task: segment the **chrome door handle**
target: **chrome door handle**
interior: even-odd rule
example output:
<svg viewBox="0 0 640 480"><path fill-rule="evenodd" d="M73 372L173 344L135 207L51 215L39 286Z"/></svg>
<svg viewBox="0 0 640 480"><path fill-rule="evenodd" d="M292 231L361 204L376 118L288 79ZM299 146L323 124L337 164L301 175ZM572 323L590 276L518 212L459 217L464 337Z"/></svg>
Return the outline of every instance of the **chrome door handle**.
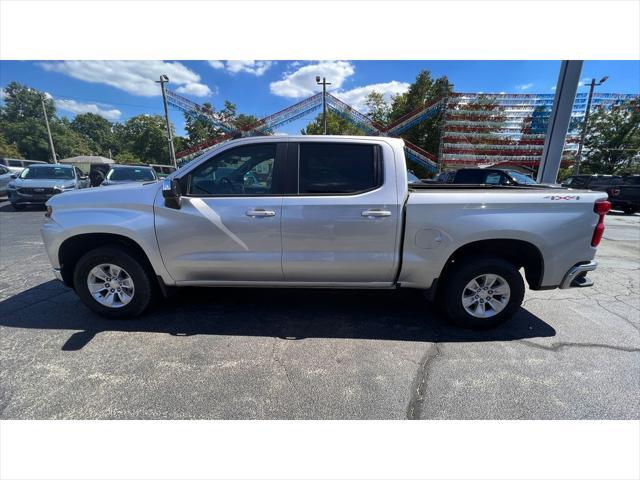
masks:
<svg viewBox="0 0 640 480"><path fill-rule="evenodd" d="M276 215L275 211L267 210L259 208L255 208L257 209L250 209L245 212L246 215L252 217L273 217Z"/></svg>
<svg viewBox="0 0 640 480"><path fill-rule="evenodd" d="M391 212L387 210L375 209L369 209L371 210L366 210L361 213L362 216L367 217L386 217L391 216Z"/></svg>

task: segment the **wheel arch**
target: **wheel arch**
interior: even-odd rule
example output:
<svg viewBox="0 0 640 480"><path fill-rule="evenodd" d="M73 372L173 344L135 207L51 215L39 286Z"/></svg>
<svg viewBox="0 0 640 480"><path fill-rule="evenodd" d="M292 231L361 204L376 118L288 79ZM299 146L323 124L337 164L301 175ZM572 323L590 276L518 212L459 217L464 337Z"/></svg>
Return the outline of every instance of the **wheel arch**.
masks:
<svg viewBox="0 0 640 480"><path fill-rule="evenodd" d="M68 287L73 287L73 276L75 267L79 259L88 252L97 248L109 245L125 249L130 253L133 253L143 266L155 279L157 275L145 250L134 240L126 236L112 233L86 233L72 236L63 241L58 250L58 258L63 281Z"/></svg>
<svg viewBox="0 0 640 480"><path fill-rule="evenodd" d="M531 243L523 240L513 239L488 239L471 242L459 247L450 255L445 264L438 280L439 285L444 280L452 266L466 258L483 255L501 258L510 262L515 265L517 269L524 268L525 272L525 277L529 286L533 290L540 289L544 273L544 260L541 252L538 247Z"/></svg>

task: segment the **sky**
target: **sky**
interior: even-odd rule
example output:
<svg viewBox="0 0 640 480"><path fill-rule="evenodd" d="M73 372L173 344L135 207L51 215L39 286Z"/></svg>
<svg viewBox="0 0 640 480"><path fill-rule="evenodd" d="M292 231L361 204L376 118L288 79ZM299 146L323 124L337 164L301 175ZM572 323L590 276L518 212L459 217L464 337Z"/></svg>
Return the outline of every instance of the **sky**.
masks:
<svg viewBox="0 0 640 480"><path fill-rule="evenodd" d="M160 86L155 82L162 73L169 77L169 88L200 104L208 102L221 109L226 99L236 104L239 112L261 117L276 112L321 90L315 83L316 75L324 76L331 84L329 91L365 114L364 100L370 91L376 90L388 97L405 91L421 70L429 70L434 77L447 76L457 92L508 93L553 93L561 61L408 61L404 60L324 61L179 61L0 61L0 88L15 81L46 92L55 98L58 115L71 118L78 113L94 112L112 121L122 121L139 114L163 114ZM597 92L640 93L640 61L607 61L584 61L579 92L588 91L587 84L593 76L598 79L608 74L609 80L597 88ZM297 134L318 112L314 112L308 116L279 128L278 133ZM184 135L184 115L170 106L170 117L178 135Z"/></svg>

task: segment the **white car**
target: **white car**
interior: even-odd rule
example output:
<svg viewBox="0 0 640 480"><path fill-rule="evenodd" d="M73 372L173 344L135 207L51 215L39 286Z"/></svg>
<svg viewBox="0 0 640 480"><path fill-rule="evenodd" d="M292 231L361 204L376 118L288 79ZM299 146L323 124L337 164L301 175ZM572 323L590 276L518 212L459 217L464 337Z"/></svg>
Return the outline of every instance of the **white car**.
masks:
<svg viewBox="0 0 640 480"><path fill-rule="evenodd" d="M11 179L12 172L8 168L3 165L0 165L0 197L3 197L7 195L7 186Z"/></svg>

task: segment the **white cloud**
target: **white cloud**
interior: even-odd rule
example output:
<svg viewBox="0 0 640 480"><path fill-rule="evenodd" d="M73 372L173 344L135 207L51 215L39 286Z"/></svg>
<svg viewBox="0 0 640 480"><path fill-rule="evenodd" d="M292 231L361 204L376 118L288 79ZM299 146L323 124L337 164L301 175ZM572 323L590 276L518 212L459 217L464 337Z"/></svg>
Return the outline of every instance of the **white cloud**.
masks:
<svg viewBox="0 0 640 480"><path fill-rule="evenodd" d="M358 87L350 90L334 93L338 98L347 103L357 110L363 113L367 113L368 110L365 103L368 95L374 91L383 94L386 101L390 101L392 96L406 92L410 85L409 83L396 81L392 81L390 82L366 85L362 87Z"/></svg>
<svg viewBox="0 0 640 480"><path fill-rule="evenodd" d="M4 89L0 89L0 101L3 101L8 95L5 91Z"/></svg>
<svg viewBox="0 0 640 480"><path fill-rule="evenodd" d="M551 87L552 92L553 91L556 91L557 87L555 86Z"/></svg>
<svg viewBox="0 0 640 480"><path fill-rule="evenodd" d="M316 81L316 76L326 77L327 81L332 83L329 89L338 90L349 76L353 75L355 71L354 67L350 62L344 61L323 61L314 64L306 65L290 73L285 73L282 80L277 81L270 83L270 92L276 95L289 98L299 98L312 95L319 91Z"/></svg>
<svg viewBox="0 0 640 480"><path fill-rule="evenodd" d="M532 83L526 83L528 84L517 85L516 88L520 90L527 90L534 86L534 84Z"/></svg>
<svg viewBox="0 0 640 480"><path fill-rule="evenodd" d="M61 73L86 82L106 84L134 95L145 96L156 96L161 94L159 84L155 83L163 73L169 77L169 88L183 89L184 93L189 93L195 96L207 96L212 94L210 88L201 82L200 76L179 62L149 61L62 61L58 62L43 62L39 65L46 70Z"/></svg>
<svg viewBox="0 0 640 480"><path fill-rule="evenodd" d="M93 113L101 116L110 121L115 121L119 119L121 115L121 111L117 109L104 109L95 104L81 103L74 100L60 99L56 99L55 104L58 109L74 113L74 114L89 113Z"/></svg>
<svg viewBox="0 0 640 480"><path fill-rule="evenodd" d="M229 60L225 62L216 60L207 61L211 67L215 69L223 69L232 74L239 73L247 73L258 76L262 75L275 63L271 61L249 60Z"/></svg>
<svg viewBox="0 0 640 480"><path fill-rule="evenodd" d="M578 86L580 87L591 83L592 79L587 77L584 78L583 78L578 82Z"/></svg>
<svg viewBox="0 0 640 480"><path fill-rule="evenodd" d="M205 97L210 95L214 93L218 93L217 87L212 91L207 85L196 83L191 83L178 87L175 91L178 93L196 96L199 97Z"/></svg>

